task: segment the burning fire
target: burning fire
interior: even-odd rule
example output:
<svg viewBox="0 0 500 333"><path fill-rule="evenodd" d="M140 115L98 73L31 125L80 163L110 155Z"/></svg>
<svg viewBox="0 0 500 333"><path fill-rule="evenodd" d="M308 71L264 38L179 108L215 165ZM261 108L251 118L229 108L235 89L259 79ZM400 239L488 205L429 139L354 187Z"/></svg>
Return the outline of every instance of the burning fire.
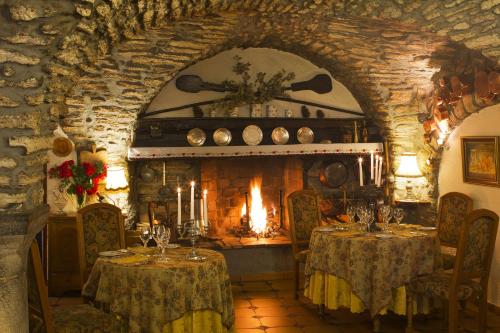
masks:
<svg viewBox="0 0 500 333"><path fill-rule="evenodd" d="M251 183L250 186L251 191L250 192L249 204L250 208L250 226L253 231L258 234L262 234L266 231L267 223L267 212L266 207L263 206L263 201L261 193L261 188L262 180L259 176L259 178L254 178ZM244 216L247 214L245 205L244 204L241 211L241 215Z"/></svg>

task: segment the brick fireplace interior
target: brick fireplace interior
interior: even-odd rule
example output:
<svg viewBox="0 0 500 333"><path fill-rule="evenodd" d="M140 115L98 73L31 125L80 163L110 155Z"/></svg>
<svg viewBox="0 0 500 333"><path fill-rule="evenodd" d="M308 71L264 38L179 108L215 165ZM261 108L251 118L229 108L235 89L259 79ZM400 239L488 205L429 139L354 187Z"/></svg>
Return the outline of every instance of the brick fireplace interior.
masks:
<svg viewBox="0 0 500 333"><path fill-rule="evenodd" d="M234 235L237 228L241 226L242 210L246 205L245 194L247 192L249 207L257 204L252 196L251 186L254 181L261 185L260 189L262 197L262 202L267 211L267 222L269 226L273 225L288 230L288 223L285 207L280 207L285 203L287 195L303 188L303 174L302 161L296 157L248 157L246 158L230 158L201 160L201 184L208 189L208 194L212 199L208 204L209 217L212 223L214 233L220 236L230 234Z"/></svg>

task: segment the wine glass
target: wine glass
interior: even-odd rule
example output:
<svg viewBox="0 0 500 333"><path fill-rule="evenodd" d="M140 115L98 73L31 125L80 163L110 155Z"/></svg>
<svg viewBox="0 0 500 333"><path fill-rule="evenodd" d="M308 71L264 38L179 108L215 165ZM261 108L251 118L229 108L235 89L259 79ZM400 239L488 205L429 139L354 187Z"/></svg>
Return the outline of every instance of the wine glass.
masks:
<svg viewBox="0 0 500 333"><path fill-rule="evenodd" d="M384 225L384 230L388 230L389 226L389 221L391 220L392 216L392 207L388 205L382 205L380 208Z"/></svg>
<svg viewBox="0 0 500 333"><path fill-rule="evenodd" d="M401 222L404 218L405 214L404 210L401 208L394 208L393 212L393 216L396 221L398 228Z"/></svg>
<svg viewBox="0 0 500 333"><path fill-rule="evenodd" d="M356 214L355 207L351 205L349 205L346 210L346 215L347 215L349 219L349 223L353 223L354 222L354 218Z"/></svg>
<svg viewBox="0 0 500 333"><path fill-rule="evenodd" d="M166 228L163 224L158 224L153 227L153 238L156 242L157 246L160 250L160 261L167 261L168 259L165 255L165 250L169 242L170 236L170 229Z"/></svg>
<svg viewBox="0 0 500 333"><path fill-rule="evenodd" d="M144 247L145 248L146 248L149 241L152 237L152 232L150 227L148 226L146 227L141 227L139 230L139 235Z"/></svg>

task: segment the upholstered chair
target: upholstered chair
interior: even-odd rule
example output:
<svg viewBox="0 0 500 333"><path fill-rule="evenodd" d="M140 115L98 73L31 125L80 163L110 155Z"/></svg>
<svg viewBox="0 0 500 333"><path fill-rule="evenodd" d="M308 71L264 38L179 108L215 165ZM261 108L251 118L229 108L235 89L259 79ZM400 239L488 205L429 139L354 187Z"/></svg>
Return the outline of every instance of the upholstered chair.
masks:
<svg viewBox="0 0 500 333"><path fill-rule="evenodd" d="M457 247L461 228L467 216L473 209L473 202L471 198L463 193L455 192L450 192L440 197L438 221L438 233L442 248L443 269L452 269L455 261L455 252Z"/></svg>
<svg viewBox="0 0 500 333"><path fill-rule="evenodd" d="M39 250L36 239L31 246L28 267L28 290L29 318L30 332L57 333L117 333L126 332L126 323L113 315L106 313L86 304L56 307L52 309L49 305L48 292L43 273Z"/></svg>
<svg viewBox="0 0 500 333"><path fill-rule="evenodd" d="M125 247L124 224L121 209L116 206L106 203L96 203L84 207L77 212L77 231L81 279L82 285L85 283L92 268L101 251L117 250Z"/></svg>
<svg viewBox="0 0 500 333"><path fill-rule="evenodd" d="M448 333L458 333L458 302L466 300L474 296L479 300L479 333L486 333L487 311L487 292L488 282L498 227L499 216L491 211L482 209L472 211L467 217L461 229L453 271L441 270L427 276L420 277L410 282L408 289L407 299L408 333L412 332L413 299L415 294L423 294L448 300Z"/></svg>
<svg viewBox="0 0 500 333"><path fill-rule="evenodd" d="M299 296L300 265L305 263L309 253L308 246L312 231L316 227L320 225L321 216L318 197L315 191L311 190L300 190L292 193L287 197L288 205L288 213L294 258L294 285L295 299Z"/></svg>

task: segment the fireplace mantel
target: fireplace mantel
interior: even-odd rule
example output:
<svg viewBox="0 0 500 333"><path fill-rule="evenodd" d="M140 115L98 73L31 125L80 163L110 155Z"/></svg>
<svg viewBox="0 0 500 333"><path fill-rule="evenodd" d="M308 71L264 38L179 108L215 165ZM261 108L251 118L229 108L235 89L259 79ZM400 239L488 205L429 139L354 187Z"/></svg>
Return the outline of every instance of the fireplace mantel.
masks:
<svg viewBox="0 0 500 333"><path fill-rule="evenodd" d="M186 158L205 158L228 157L253 156L273 156L296 155L317 155L340 154L369 154L372 152L378 153L383 152L383 143L332 143L330 144L300 144L278 145L237 146L215 146L193 147L133 147L129 148L128 155L128 160L159 159Z"/></svg>

